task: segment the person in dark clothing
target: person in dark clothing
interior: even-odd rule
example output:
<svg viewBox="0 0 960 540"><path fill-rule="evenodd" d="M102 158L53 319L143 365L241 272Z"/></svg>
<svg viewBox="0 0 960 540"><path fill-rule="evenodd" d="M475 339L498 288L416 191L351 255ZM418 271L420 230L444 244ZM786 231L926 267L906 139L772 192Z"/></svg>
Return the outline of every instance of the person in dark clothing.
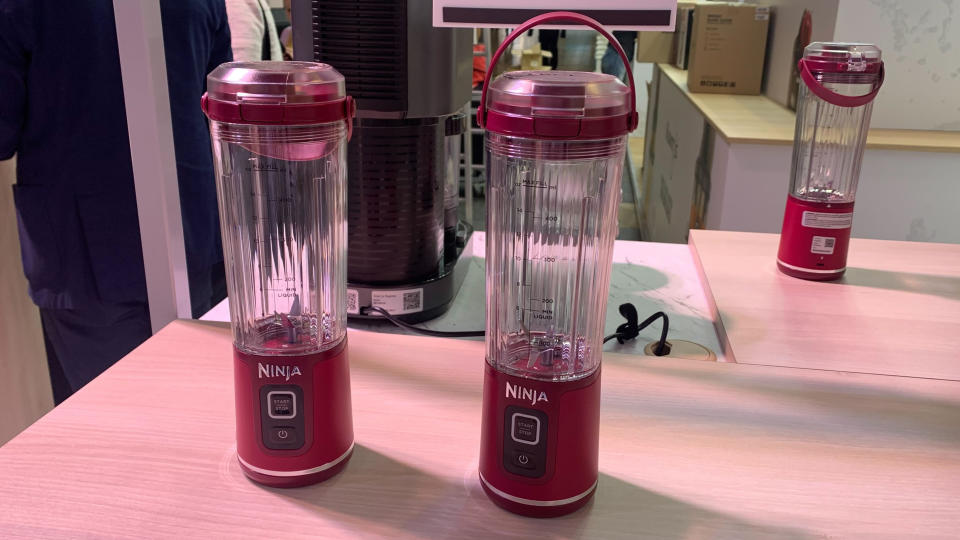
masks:
<svg viewBox="0 0 960 540"><path fill-rule="evenodd" d="M227 295L220 233L214 172L207 120L200 107L200 99L206 89L206 75L219 65L232 60L231 41L223 0L160 0L173 133L193 318L199 318Z"/></svg>
<svg viewBox="0 0 960 540"><path fill-rule="evenodd" d="M539 32L539 40L542 50L549 51L552 55L548 60L548 64L553 70L557 69L559 61L559 50L558 46L561 35L561 31L557 30L541 29Z"/></svg>
<svg viewBox="0 0 960 540"><path fill-rule="evenodd" d="M601 71L607 74L611 74L626 82L626 69L616 50L612 44L608 43L607 48L601 60ZM637 32L633 31L614 31L613 34L625 52L629 62L632 64L634 57Z"/></svg>
<svg viewBox="0 0 960 540"><path fill-rule="evenodd" d="M151 335L115 23L112 0L57 2L50 0L0 0L0 160L17 155L17 183L13 186L22 259L31 297L40 309L56 402L61 402ZM164 31L176 149L190 274L222 265L216 223L216 207L209 144L198 105L205 73L230 57L230 40L223 1L167 0L160 3L164 18L176 22ZM191 119L191 106L202 122Z"/></svg>

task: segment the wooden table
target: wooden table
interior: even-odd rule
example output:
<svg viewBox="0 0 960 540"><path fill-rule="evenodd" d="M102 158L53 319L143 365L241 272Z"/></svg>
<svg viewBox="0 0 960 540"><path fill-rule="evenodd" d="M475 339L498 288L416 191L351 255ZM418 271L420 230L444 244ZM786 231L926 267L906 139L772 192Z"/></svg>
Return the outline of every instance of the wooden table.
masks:
<svg viewBox="0 0 960 540"><path fill-rule="evenodd" d="M742 363L960 380L960 245L851 239L847 273L837 282L810 282L780 274L775 264L780 235L691 230L690 243L721 338L727 360Z"/></svg>
<svg viewBox="0 0 960 540"><path fill-rule="evenodd" d="M476 479L481 395L483 343L349 331L357 447L352 461L342 474L319 486L290 490L267 489L246 481L236 464L229 329L221 323L174 322L0 450L0 536L7 538L75 537L464 538L516 537L521 538L669 538L952 537L960 528L960 382L940 381L605 354L599 490L589 506L564 518L538 520L518 517L494 507L481 492Z"/></svg>

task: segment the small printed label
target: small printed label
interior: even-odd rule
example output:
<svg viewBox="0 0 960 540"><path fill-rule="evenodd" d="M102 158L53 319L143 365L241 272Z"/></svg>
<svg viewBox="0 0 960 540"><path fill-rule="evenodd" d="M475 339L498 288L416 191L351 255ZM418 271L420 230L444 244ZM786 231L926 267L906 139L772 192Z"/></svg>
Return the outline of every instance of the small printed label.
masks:
<svg viewBox="0 0 960 540"><path fill-rule="evenodd" d="M359 314L359 295L357 290L351 289L347 289L347 313L350 314L355 315Z"/></svg>
<svg viewBox="0 0 960 540"><path fill-rule="evenodd" d="M814 236L812 242L811 249L811 253L831 255L834 253L836 238L830 237Z"/></svg>
<svg viewBox="0 0 960 540"><path fill-rule="evenodd" d="M769 20L769 7L757 7L755 10L755 20Z"/></svg>
<svg viewBox="0 0 960 540"><path fill-rule="evenodd" d="M418 289L400 290L390 290L372 291L371 295L372 299L372 306L381 308L393 315L398 315L419 312L423 310L423 288Z"/></svg>
<svg viewBox="0 0 960 540"><path fill-rule="evenodd" d="M846 229L852 226L853 213L827 213L804 211L802 217L802 225L806 227L822 229Z"/></svg>

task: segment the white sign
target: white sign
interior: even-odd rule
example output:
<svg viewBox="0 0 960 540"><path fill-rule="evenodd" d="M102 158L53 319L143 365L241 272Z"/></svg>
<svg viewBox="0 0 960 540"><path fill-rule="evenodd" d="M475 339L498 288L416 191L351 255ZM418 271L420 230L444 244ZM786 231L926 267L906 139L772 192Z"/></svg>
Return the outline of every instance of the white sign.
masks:
<svg viewBox="0 0 960 540"><path fill-rule="evenodd" d="M592 0L588 2L581 0L433 0L433 27L464 27L513 28L533 17L550 11L574 11L596 19L608 30L673 31L675 23L677 0ZM549 28L584 28L574 23L551 24Z"/></svg>

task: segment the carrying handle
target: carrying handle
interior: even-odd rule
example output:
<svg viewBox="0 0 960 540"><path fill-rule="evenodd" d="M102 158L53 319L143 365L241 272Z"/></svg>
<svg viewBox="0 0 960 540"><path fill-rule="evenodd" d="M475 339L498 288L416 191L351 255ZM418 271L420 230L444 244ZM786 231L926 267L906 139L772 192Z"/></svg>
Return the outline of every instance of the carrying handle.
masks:
<svg viewBox="0 0 960 540"><path fill-rule="evenodd" d="M831 104L842 107L859 107L871 102L875 98L883 83L884 79L884 67L882 63L879 68L879 77L872 90L866 94L858 96L849 96L835 92L825 87L821 82L816 79L811 70L809 61L805 58L801 58L798 63L798 70L803 81L810 90L818 97Z"/></svg>
<svg viewBox="0 0 960 540"><path fill-rule="evenodd" d="M628 129L632 132L638 125L638 115L636 109L636 91L631 66L626 54L617 40L596 20L580 13L565 11L557 11L542 14L530 19L515 29L498 48L492 58L486 72L483 84L480 104L478 108L477 121L481 128L485 127L486 121L486 95L493 69L502 54L517 37L523 35L527 30L544 23L558 21L576 22L594 29L606 38L614 47L625 66L630 90L630 116L628 120Z"/></svg>

